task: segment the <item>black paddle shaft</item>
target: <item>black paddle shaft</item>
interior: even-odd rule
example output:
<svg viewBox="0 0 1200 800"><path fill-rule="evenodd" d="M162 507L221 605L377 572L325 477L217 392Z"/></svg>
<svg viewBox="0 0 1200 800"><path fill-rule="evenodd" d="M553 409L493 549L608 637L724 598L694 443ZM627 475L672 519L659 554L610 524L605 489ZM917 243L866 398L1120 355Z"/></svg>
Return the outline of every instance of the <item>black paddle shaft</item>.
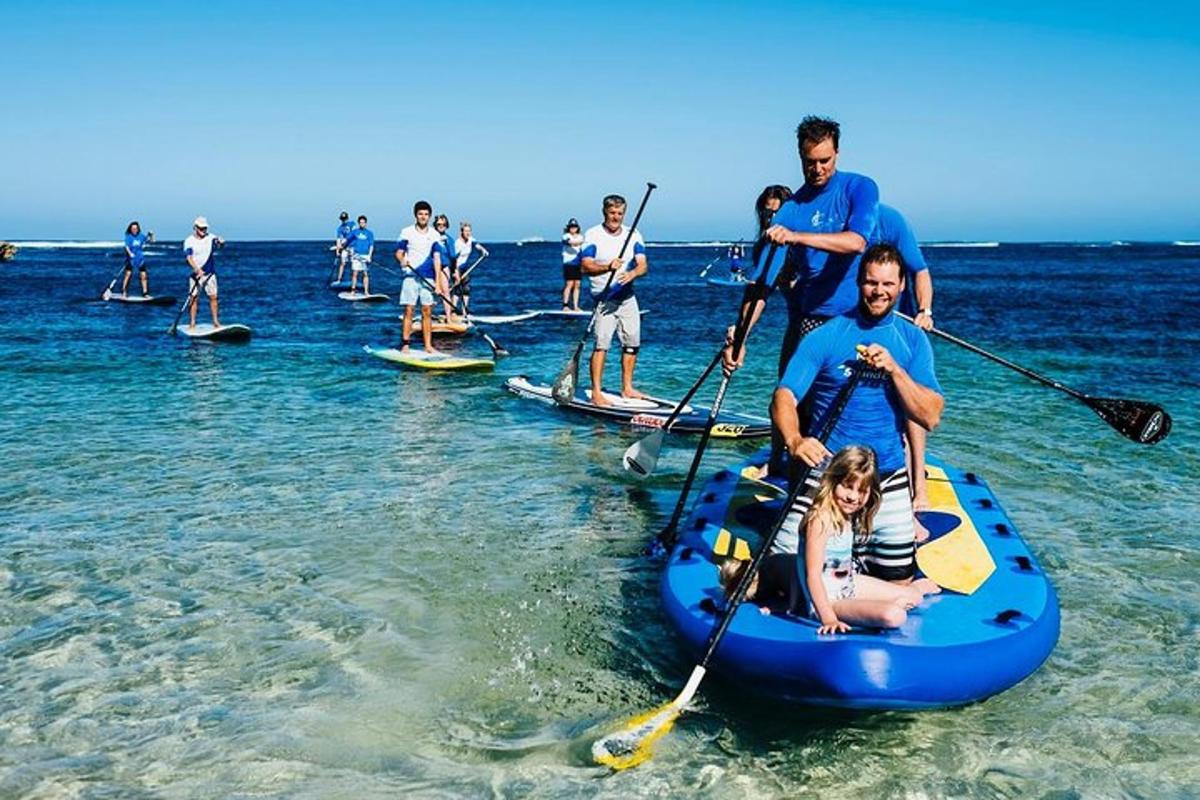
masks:
<svg viewBox="0 0 1200 800"><path fill-rule="evenodd" d="M1001 365L1011 369L1038 383L1063 392L1083 402L1107 423L1125 437L1142 444L1153 444L1165 438L1171 429L1172 418L1162 407L1152 403L1115 398L1101 398L1086 394L1010 361L944 331L934 328L930 332L942 338ZM912 323L912 318L903 314L898 315Z"/></svg>
<svg viewBox="0 0 1200 800"><path fill-rule="evenodd" d="M796 501L805 488L806 480L813 468L805 466L798 474L784 502L782 509L771 530L754 556L727 602L727 606L719 623L710 636L706 650L699 666L706 669L746 594L753 578L787 520ZM844 410L865 368L856 363L847 382L840 391L823 422L818 437L822 442L826 441Z"/></svg>
<svg viewBox="0 0 1200 800"><path fill-rule="evenodd" d="M183 314L194 299L198 300L200 294L204 289L208 281L215 273L208 273L202 281L196 281L193 274L193 281L196 285L190 290L182 306L169 329L168 333L174 333Z"/></svg>
<svg viewBox="0 0 1200 800"><path fill-rule="evenodd" d="M682 516L691 487L699 468L705 448L717 419L730 378L726 376L722 381L694 454L689 470L669 522L656 538L663 547L669 548L675 541L678 522ZM743 304L733 337L731 354L735 357L747 337L755 303L760 299L766 300L771 290L766 281L769 265L774 258L778 245L772 242L767 254L765 265L757 279L745 292L761 293L761 297L753 297L749 305ZM725 350L722 346L698 382L675 410L664 425L664 429L668 430L686 402L722 358Z"/></svg>

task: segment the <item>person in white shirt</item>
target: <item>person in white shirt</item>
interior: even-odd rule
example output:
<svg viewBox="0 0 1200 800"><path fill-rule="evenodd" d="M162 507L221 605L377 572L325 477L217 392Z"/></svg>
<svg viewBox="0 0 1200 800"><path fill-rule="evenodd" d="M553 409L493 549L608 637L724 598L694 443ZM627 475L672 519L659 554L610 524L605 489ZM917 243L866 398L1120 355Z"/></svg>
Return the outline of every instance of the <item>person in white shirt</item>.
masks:
<svg viewBox="0 0 1200 800"><path fill-rule="evenodd" d="M199 216L194 220L193 233L186 238L183 245L185 257L192 272L189 283L189 328L195 329L199 298L202 292L209 297L212 324L215 329L220 327L218 315L218 288L215 267L214 249L220 249L224 244L224 240L216 236L210 236L208 232L208 222L204 216Z"/></svg>
<svg viewBox="0 0 1200 800"><path fill-rule="evenodd" d="M581 257L582 273L589 276L591 294L596 305L595 344L590 363L593 404L609 405L601 389L606 354L615 332L622 346L621 368L623 397L631 399L646 397L633 387L633 375L640 344L640 311L634 291L634 281L647 273L648 269L644 240L637 230L630 231L623 223L627 207L624 197L613 194L603 199L604 222L589 229L585 234Z"/></svg>
<svg viewBox="0 0 1200 800"><path fill-rule="evenodd" d="M402 327L402 351L409 351L414 307L419 301L421 306L424 349L429 353L437 353L432 344L432 307L434 299L433 291L441 265L441 237L430 224L432 209L429 203L423 200L414 205L414 224L406 227L401 231L395 255L404 272L400 295L400 304L404 307Z"/></svg>
<svg viewBox="0 0 1200 800"><path fill-rule="evenodd" d="M488 250L473 238L472 227L471 223L467 221L460 221L460 233L450 250L454 255L451 287L455 288L454 292L461 300L461 309L464 316L469 315L470 285L469 275L464 278L464 269L468 264L474 250L478 250L483 257L489 255Z"/></svg>
<svg viewBox="0 0 1200 800"><path fill-rule="evenodd" d="M581 277L581 253L584 241L580 225L575 218L570 218L564 228L562 240L563 280L562 303L562 310L581 311L579 304Z"/></svg>

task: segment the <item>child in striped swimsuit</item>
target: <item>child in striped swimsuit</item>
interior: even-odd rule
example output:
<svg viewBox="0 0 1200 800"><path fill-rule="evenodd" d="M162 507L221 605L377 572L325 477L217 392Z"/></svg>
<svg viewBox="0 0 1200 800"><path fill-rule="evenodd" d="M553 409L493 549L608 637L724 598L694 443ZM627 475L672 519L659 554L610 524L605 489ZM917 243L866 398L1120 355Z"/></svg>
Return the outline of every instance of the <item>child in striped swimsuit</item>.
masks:
<svg viewBox="0 0 1200 800"><path fill-rule="evenodd" d="M939 587L926 577L904 586L855 572L853 553L856 535L863 542L870 536L872 523L881 503L881 493L874 450L858 446L848 446L836 454L822 475L814 500L801 525L803 539L797 557L797 569L810 616L820 622L819 634L849 631L850 625L890 628L900 627L907 618L907 610L919 604L925 595L940 592Z"/></svg>

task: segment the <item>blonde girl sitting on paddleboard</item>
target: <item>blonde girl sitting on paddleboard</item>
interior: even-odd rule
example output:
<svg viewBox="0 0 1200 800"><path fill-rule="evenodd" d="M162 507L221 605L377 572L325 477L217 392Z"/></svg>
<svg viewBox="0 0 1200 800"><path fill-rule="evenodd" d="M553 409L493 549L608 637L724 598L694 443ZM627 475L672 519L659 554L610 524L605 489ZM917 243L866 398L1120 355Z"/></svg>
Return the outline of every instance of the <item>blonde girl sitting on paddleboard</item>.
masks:
<svg viewBox="0 0 1200 800"><path fill-rule="evenodd" d="M847 632L851 625L890 628L900 627L907 618L907 610L919 604L925 595L940 592L939 586L925 577L906 585L899 585L855 572L853 551L856 541L861 544L869 538L875 515L881 504L881 495L875 453L869 448L851 445L837 453L823 474L812 505L801 524L802 538L796 564L809 615L820 622L819 633Z"/></svg>

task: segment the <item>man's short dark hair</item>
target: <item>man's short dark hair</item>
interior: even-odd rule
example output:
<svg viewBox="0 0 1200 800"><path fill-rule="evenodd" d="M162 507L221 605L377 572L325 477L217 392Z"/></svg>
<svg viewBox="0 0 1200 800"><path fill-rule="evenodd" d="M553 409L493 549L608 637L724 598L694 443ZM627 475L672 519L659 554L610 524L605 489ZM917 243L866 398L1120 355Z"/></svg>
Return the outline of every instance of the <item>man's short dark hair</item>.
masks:
<svg viewBox="0 0 1200 800"><path fill-rule="evenodd" d="M357 219L358 222L366 222L368 218L364 215L359 215Z"/></svg>
<svg viewBox="0 0 1200 800"><path fill-rule="evenodd" d="M840 125L833 119L809 115L803 118L796 131L798 149L803 149L806 143L817 144L831 137L835 151L839 150L840 133Z"/></svg>
<svg viewBox="0 0 1200 800"><path fill-rule="evenodd" d="M427 201L421 200L414 203L413 211L414 217L419 212L423 210L432 213L432 207Z"/></svg>
<svg viewBox="0 0 1200 800"><path fill-rule="evenodd" d="M896 247L887 243L878 243L868 248L861 258L857 278L857 285L862 285L868 267L873 264L884 263L895 263L899 268L899 276L901 281L905 280L907 268L902 256Z"/></svg>
<svg viewBox="0 0 1200 800"><path fill-rule="evenodd" d="M627 206L627 203L624 197L618 194L609 194L603 199L602 208L606 210L611 207L618 206Z"/></svg>

